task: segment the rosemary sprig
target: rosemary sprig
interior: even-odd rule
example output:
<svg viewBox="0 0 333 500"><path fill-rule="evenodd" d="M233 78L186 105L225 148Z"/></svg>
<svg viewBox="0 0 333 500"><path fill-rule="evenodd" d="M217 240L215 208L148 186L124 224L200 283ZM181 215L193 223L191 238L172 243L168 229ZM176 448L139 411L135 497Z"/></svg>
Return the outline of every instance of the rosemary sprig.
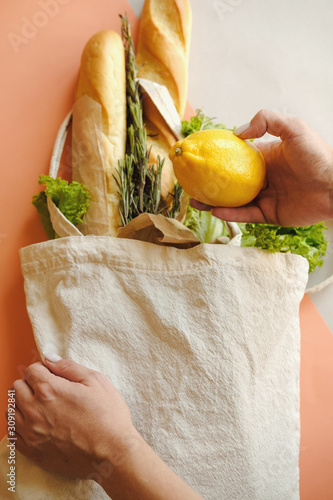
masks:
<svg viewBox="0 0 333 500"><path fill-rule="evenodd" d="M173 218L177 216L180 211L181 207L181 198L183 194L184 191L179 182L177 182L174 187L174 191L172 194L173 198L171 207L169 210L169 216Z"/></svg>
<svg viewBox="0 0 333 500"><path fill-rule="evenodd" d="M158 156L156 164L149 164L150 149L147 151L147 133L143 121L143 110L140 89L136 79L138 70L135 60L135 54L133 41L127 16L120 15L122 22L121 29L122 37L125 49L126 65L127 122L127 135L125 160L118 160L118 176L114 176L117 183L120 199L119 208L122 224L126 225L139 214L145 212L156 214L161 213L169 217L175 217L180 209L180 189L174 189L172 207L166 207L161 198L161 177L164 160Z"/></svg>

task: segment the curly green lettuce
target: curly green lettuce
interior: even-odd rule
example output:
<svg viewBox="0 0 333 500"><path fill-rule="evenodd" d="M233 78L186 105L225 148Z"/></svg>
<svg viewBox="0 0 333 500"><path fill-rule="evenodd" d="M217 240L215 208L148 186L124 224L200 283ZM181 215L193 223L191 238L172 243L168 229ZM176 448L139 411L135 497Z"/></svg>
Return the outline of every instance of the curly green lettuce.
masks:
<svg viewBox="0 0 333 500"><path fill-rule="evenodd" d="M39 184L45 184L45 190L34 196L32 202L40 215L42 224L49 239L53 239L57 237L52 225L49 212L47 206L47 197L50 197L57 207L70 222L76 226L82 222L82 218L89 208L90 195L86 186L74 181L71 183L60 178L55 179L49 176L41 175L39 178Z"/></svg>
<svg viewBox="0 0 333 500"><path fill-rule="evenodd" d="M201 110L196 110L197 115L191 117L190 121L185 120L181 122L182 124L182 136L186 137L191 134L201 130L213 129L218 129L235 130L236 126L232 129L228 129L224 124L220 123L217 124L213 122L213 119L207 117L205 113Z"/></svg>
<svg viewBox="0 0 333 500"><path fill-rule="evenodd" d="M309 273L313 272L317 266L320 267L323 265L323 257L325 256L327 248L327 242L323 231L327 229L322 222L314 225L302 227L285 227L272 225L258 224L238 224L243 233L241 246L252 246L273 252L289 252L303 256L309 261Z"/></svg>
<svg viewBox="0 0 333 500"><path fill-rule="evenodd" d="M322 223L304 227L284 227L271 225L247 223L238 223L242 233L241 247L254 247L268 251L273 253L278 252L284 253L288 252L300 255L306 258L309 263L309 273L313 272L315 268L323 266L323 257L325 256L327 248L327 241L323 232L327 229ZM189 229L191 229L202 243L209 243L222 236L228 236L228 231L223 221L215 217L209 212L201 212L193 208L188 205L186 216L184 223Z"/></svg>

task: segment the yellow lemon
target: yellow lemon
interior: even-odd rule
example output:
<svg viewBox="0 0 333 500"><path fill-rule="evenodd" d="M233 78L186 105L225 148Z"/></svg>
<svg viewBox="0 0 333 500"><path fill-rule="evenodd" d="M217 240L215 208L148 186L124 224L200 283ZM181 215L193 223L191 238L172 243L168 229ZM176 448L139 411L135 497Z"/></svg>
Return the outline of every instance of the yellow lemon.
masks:
<svg viewBox="0 0 333 500"><path fill-rule="evenodd" d="M266 172L264 159L260 151L235 135L231 131L220 129L211 129L197 132L178 142L170 149L169 156L173 164L176 177L187 194L203 203L215 206L234 207L241 206L250 202L255 198L264 185Z"/></svg>

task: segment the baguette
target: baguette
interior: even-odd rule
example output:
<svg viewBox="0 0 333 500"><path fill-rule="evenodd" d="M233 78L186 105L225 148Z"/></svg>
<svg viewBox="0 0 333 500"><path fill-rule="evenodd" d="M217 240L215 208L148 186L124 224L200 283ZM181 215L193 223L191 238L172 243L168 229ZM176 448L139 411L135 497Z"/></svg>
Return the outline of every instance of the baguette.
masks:
<svg viewBox="0 0 333 500"><path fill-rule="evenodd" d="M109 222L109 234L116 237L118 228L122 225L118 209L119 201L118 188L114 177L118 164L118 160L124 158L126 141L126 89L125 54L122 40L118 33L108 30L104 30L93 35L87 43L83 51L82 55L75 96L76 100L85 95L93 99L101 105L102 113L102 143L104 152L106 176L108 210Z"/></svg>
<svg viewBox="0 0 333 500"><path fill-rule="evenodd" d="M136 61L139 68L138 76L166 86L173 100L179 115L181 119L185 111L187 90L187 74L191 27L191 8L188 0L146 0L143 7L140 24ZM146 95L143 102L144 110L144 122L148 133L147 144L151 148L150 162L156 162L157 155L165 159L162 175L161 192L163 198L167 198L168 194L172 192L176 181L172 164L168 157L169 150L177 140L159 112L148 96Z"/></svg>
<svg viewBox="0 0 333 500"><path fill-rule="evenodd" d="M139 76L166 86L173 100L180 117L184 114L186 104L187 86L187 73L191 26L191 12L189 0L146 0L143 7L140 24L137 53L137 63L140 69Z"/></svg>

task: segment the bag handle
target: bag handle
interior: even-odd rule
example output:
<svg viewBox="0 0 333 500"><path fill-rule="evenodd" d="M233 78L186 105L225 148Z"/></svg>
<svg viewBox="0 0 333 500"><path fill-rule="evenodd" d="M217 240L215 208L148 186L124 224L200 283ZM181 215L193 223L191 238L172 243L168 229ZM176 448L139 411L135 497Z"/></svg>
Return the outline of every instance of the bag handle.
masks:
<svg viewBox="0 0 333 500"><path fill-rule="evenodd" d="M57 178L60 165L61 158L66 140L68 134L68 130L71 124L72 120L72 109L66 117L62 123L58 131L54 145L51 158L49 171L49 175L53 178Z"/></svg>
<svg viewBox="0 0 333 500"><path fill-rule="evenodd" d="M305 290L307 294L308 293L314 293L319 292L326 288L331 284L333 283L333 275L331 275L325 280L321 283Z"/></svg>
<svg viewBox="0 0 333 500"><path fill-rule="evenodd" d="M47 197L47 203L52 225L57 235L61 237L78 236L83 236L79 229L70 222L62 213L54 203L50 197ZM53 179L57 178L59 170L61 159L69 128L72 121L72 111L70 111L61 125L56 138L50 162L49 174Z"/></svg>

